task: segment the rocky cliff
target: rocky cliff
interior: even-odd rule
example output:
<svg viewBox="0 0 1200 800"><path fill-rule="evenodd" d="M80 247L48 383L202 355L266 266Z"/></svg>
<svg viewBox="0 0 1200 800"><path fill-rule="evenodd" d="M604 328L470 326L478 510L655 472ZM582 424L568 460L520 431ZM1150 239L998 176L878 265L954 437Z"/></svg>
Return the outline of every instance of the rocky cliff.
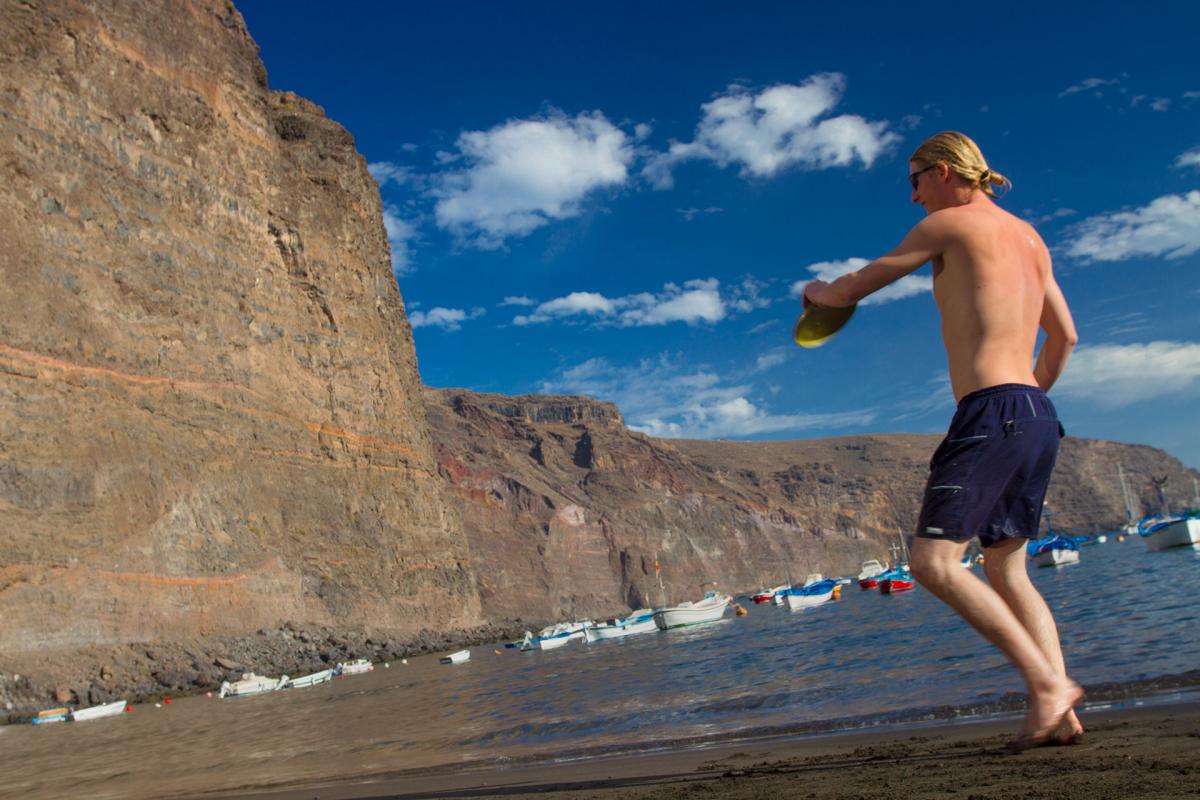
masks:
<svg viewBox="0 0 1200 800"><path fill-rule="evenodd" d="M0 472L0 706L16 718L49 702L89 703L209 688L245 669L296 675L351 657L387 658L494 639L540 622L696 597L709 581L740 592L812 571L845 575L867 557L886 557L899 532L911 530L933 436L865 436L794 442L659 441L627 430L614 406L580 397L506 397L420 387L411 333L391 268L378 191L348 133L300 97L268 90L264 67L237 11L225 0L162 3L16 2L0 3ZM1158 507L1148 477L1168 474L1171 505L1182 505L1192 484L1178 462L1151 448L1067 439L1050 497L1057 525L1079 531L1116 525L1124 516L1115 470L1120 459L1145 511Z"/></svg>
<svg viewBox="0 0 1200 800"><path fill-rule="evenodd" d="M444 499L425 420L410 328L391 268L378 191L350 135L307 100L268 90L266 72L239 13L225 0L162 3L65 1L0 4L0 358L0 654L251 631L287 620L328 625L365 622L400 631L475 625L482 621L462 526Z"/></svg>
<svg viewBox="0 0 1200 800"><path fill-rule="evenodd" d="M505 396L426 388L425 397L441 470L451 486L469 538L485 615L545 619L616 613L624 608L697 597L708 580L737 593L815 572L836 576L855 573L865 558L887 558L900 533L912 533L929 461L940 437L927 435L874 435L798 441L755 442L658 440L627 430L615 406L578 397ZM1081 533L1116 528L1126 518L1116 465L1122 463L1142 514L1159 510L1159 501L1151 478L1167 475L1168 503L1177 510L1189 502L1195 473L1162 452L1150 447L1065 438L1048 499L1055 528ZM665 590L659 590L654 563L657 555Z"/></svg>

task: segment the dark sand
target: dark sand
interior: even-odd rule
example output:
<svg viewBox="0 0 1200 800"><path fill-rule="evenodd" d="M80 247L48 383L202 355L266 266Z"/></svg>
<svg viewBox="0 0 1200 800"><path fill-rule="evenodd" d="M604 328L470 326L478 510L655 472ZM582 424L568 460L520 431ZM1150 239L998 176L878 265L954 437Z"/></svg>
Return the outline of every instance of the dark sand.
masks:
<svg viewBox="0 0 1200 800"><path fill-rule="evenodd" d="M1124 800L1131 798L1200 798L1200 702L1146 707L1085 711L1080 716L1089 733L1083 743L1068 747L1041 748L1014 755L1003 748L1020 720L938 726L820 737L759 740L703 749L595 759L552 765L526 765L469 772L383 775L315 786L249 790L204 797L249 796L282 800L353 798L539 798L583 800L710 798L720 800L771 798L826 798L1007 800L1011 799Z"/></svg>

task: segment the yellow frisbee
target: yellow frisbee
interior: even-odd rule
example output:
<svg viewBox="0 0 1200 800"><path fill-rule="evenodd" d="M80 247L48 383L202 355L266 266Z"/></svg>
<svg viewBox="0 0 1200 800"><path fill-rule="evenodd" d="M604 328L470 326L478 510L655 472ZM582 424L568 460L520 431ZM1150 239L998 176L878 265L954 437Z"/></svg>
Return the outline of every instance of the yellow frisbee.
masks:
<svg viewBox="0 0 1200 800"><path fill-rule="evenodd" d="M847 323L855 311L856 305L845 307L828 307L808 304L798 318L793 331L793 338L796 344L805 348L814 348L823 345Z"/></svg>

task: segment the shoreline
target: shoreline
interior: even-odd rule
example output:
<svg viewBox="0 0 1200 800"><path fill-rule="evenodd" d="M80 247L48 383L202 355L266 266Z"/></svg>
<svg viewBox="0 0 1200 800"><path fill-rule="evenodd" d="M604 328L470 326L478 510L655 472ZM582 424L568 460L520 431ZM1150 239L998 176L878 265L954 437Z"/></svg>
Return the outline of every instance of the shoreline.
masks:
<svg viewBox="0 0 1200 800"><path fill-rule="evenodd" d="M337 778L316 783L244 787L174 797L198 800L245 797L261 800L415 800L419 798L587 798L598 800L632 797L664 800L687 797L748 798L800 792L807 798L859 798L893 791L911 799L942 798L961 792L973 798L1050 797L1083 800L1200 796L1200 764L1194 759L1200 735L1200 700L1126 706L1108 704L1082 710L1080 716L1088 732L1083 743L1068 747L1045 747L1014 755L1004 748L1021 723L1018 717L909 724L883 729L742 739L701 746L673 747L645 753L573 758L498 766L494 764Z"/></svg>

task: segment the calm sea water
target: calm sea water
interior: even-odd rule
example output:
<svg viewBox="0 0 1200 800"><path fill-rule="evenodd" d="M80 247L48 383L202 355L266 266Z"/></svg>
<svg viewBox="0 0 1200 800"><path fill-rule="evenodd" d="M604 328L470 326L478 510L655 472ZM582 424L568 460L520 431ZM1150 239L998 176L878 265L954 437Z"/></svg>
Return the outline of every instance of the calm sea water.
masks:
<svg viewBox="0 0 1200 800"><path fill-rule="evenodd" d="M411 769L569 757L626 749L635 750L755 735L800 734L917 720L967 718L1016 708L1021 682L1003 658L925 590L890 596L846 586L841 601L801 612L742 600L750 614L712 624L586 645L582 640L550 652L523 653L500 646L474 648L470 662L447 667L425 657L308 689L237 699L183 698L160 708L145 704L118 718L75 724L0 728L1 795L122 797L167 795L291 782L334 780ZM1137 538L1084 548L1080 565L1030 570L1059 621L1070 673L1084 685L1107 684L1099 699L1124 692L1153 693L1180 681L1147 679L1193 673L1183 683L1195 684L1200 661L1200 634L1195 587L1200 576L1200 552L1188 549L1150 553Z"/></svg>

